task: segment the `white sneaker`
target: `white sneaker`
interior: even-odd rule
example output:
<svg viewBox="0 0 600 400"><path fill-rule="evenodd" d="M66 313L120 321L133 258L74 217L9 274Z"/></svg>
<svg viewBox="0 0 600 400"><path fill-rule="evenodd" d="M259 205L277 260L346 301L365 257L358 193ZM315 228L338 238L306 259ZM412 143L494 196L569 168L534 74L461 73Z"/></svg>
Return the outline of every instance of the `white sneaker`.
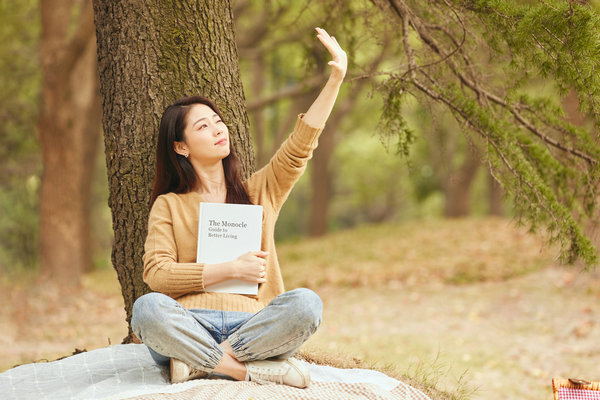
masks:
<svg viewBox="0 0 600 400"><path fill-rule="evenodd" d="M208 373L191 367L185 363L177 359L171 358L170 361L170 371L171 383L179 383L194 379L203 378L208 376Z"/></svg>
<svg viewBox="0 0 600 400"><path fill-rule="evenodd" d="M260 384L277 383L300 388L304 388L310 384L310 374L306 365L297 359L291 358L286 360L266 361L254 361L245 363L247 370L249 380Z"/></svg>

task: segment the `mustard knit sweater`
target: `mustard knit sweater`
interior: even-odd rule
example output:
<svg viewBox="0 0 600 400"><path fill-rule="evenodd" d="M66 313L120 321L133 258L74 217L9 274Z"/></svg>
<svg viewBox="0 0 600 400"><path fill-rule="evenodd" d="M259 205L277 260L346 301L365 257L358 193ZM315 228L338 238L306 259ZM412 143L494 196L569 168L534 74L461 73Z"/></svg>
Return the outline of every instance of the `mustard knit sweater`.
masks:
<svg viewBox="0 0 600 400"><path fill-rule="evenodd" d="M144 280L152 290L171 296L188 309L197 308L233 311L257 312L265 306L275 297L284 292L284 287L274 242L274 228L280 210L291 190L304 171L307 163L317 145L322 128L313 128L303 122L301 114L297 120L294 130L266 166L252 175L245 183L252 203L263 206L262 240L261 249L268 252L266 272L267 282L260 285L257 296L223 293L204 292L203 273L204 264L196 263L197 242L200 194L193 192L182 194L168 193L158 197L151 208L148 224L148 233L145 244L144 265Z"/></svg>

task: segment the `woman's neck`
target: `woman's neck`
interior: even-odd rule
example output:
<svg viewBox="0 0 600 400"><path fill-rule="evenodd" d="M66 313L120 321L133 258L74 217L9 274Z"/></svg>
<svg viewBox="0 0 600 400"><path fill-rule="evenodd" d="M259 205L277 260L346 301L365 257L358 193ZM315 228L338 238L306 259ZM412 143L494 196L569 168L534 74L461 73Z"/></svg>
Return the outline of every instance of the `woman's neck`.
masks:
<svg viewBox="0 0 600 400"><path fill-rule="evenodd" d="M217 163L209 166L205 165L199 168L194 168L199 180L198 186L195 189L202 197L204 201L211 202L225 202L227 193L225 175L222 160Z"/></svg>

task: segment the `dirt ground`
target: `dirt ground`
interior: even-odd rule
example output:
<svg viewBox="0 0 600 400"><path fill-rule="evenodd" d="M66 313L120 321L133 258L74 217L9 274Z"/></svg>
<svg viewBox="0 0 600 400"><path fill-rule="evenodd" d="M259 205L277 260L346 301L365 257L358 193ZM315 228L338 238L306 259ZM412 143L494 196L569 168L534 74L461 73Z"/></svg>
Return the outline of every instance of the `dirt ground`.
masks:
<svg viewBox="0 0 600 400"><path fill-rule="evenodd" d="M325 316L322 328L308 345L336 351L351 348L354 354L376 365L394 365L398 371L423 377L439 389L455 391L459 385L473 399L552 399L551 381L553 377L581 377L590 380L600 380L600 276L596 274L575 274L572 268L551 267L505 282L481 283L464 286L444 286L440 285L388 288L375 292L366 289L324 290L321 294L326 301Z"/></svg>
<svg viewBox="0 0 600 400"><path fill-rule="evenodd" d="M579 273L573 268L551 266L523 276L500 282L471 283L467 285L425 284L404 285L396 282L376 290L364 287L355 288L323 287L317 290L325 302L324 321L318 332L305 347L358 357L375 366L393 366L397 371L420 377L442 389L455 390L458 385L470 393L471 399L552 399L551 377L579 377L600 381L600 275L596 273ZM90 350L119 342L126 335L125 315L115 275L109 271L103 279L110 283L99 290L89 281L84 289L70 292L51 287L31 288L4 287L0 296L3 305L0 316L0 372L18 364L68 355L77 348Z"/></svg>

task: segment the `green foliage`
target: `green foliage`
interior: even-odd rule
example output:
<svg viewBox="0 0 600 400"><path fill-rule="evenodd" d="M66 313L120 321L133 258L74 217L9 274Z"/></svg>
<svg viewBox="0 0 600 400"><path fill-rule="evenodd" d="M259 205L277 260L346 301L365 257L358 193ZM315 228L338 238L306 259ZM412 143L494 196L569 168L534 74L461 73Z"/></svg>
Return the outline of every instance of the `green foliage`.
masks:
<svg viewBox="0 0 600 400"><path fill-rule="evenodd" d="M594 119L596 124L600 124L600 77L596 72L600 64L600 16L594 8L576 2L555 0L538 4L525 6L516 1L477 1L475 9L484 22L505 34L506 43L515 56L513 61L515 68L533 67L544 77L552 78L563 95L573 88L578 92L581 110Z"/></svg>
<svg viewBox="0 0 600 400"><path fill-rule="evenodd" d="M410 147L415 138L413 130L409 128L406 120L403 116L403 105L406 101L408 94L405 90L403 82L391 78L382 85L386 88L386 93L384 102L383 111L379 128L382 136L387 137L392 137L396 138L396 152L401 155L408 156Z"/></svg>
<svg viewBox="0 0 600 400"><path fill-rule="evenodd" d="M494 165L503 165L498 171L505 172L502 176L505 186L512 189L515 195L515 206L521 213L521 217L529 221L533 230L537 229L542 224L546 225L551 243L559 242L564 246L562 254L564 262L574 262L577 257L581 257L590 264L596 261L595 250L589 239L583 234L579 225L570 212L572 204L577 201L578 189L581 183L576 179L579 175L574 167L567 163L563 164L551 155L549 149L533 139L516 125L507 123L509 116L502 119L494 119L473 100L467 97L459 89L447 92L447 97L456 108L457 117L467 122L489 142L488 157L495 159Z"/></svg>
<svg viewBox="0 0 600 400"><path fill-rule="evenodd" d="M0 271L13 273L36 268L39 260L37 248L38 217L37 213L39 178L33 175L25 181L13 182L8 189L0 191L0 228Z"/></svg>
<svg viewBox="0 0 600 400"><path fill-rule="evenodd" d="M584 221L595 218L598 197L600 150L595 129L572 126L564 120L564 113L557 101L573 87L577 92L581 108L598 127L600 123L600 78L597 73L600 61L600 17L593 8L573 2L552 1L529 4L521 1L474 1L436 2L434 7L417 2L401 2L398 7L387 9L392 26L403 27L408 38L402 41L403 65L388 73L383 95L386 100L382 120L383 126L398 118L395 134L401 144L406 143L407 132L401 105L409 93L421 103L432 102L442 104L454 117L474 144L484 151L484 157L493 174L512 197L521 222L527 222L533 231L545 226L550 243L560 243L562 260L570 263L581 257L589 266L597 262L597 251L582 229ZM555 92L530 94L540 76L545 87L553 87Z"/></svg>
<svg viewBox="0 0 600 400"><path fill-rule="evenodd" d="M513 56L512 62L515 69L535 69L542 77L551 79L561 95L565 95L572 87L577 91L581 109L599 126L600 77L595 72L600 65L600 16L590 7L573 2L555 1L526 6L513 2L490 2L481 2L478 15L490 25L504 33L507 45ZM532 220L545 221L550 229L552 241L563 242L562 256L565 261L572 262L579 256L589 264L597 260L596 251L573 216L582 215L593 216L598 196L598 165L600 153L595 132L567 124L562 117L565 113L547 99L538 99L521 96L519 102L533 110L533 121L539 126L554 127L560 134L557 139L567 147L587 156L585 163L575 157L554 154L540 142L534 143L532 136L528 140L522 132L519 138L529 163L536 170L523 172L525 178L532 177L530 185L521 185L530 194L517 197L523 202L520 208L525 213L531 208ZM528 201L542 195L545 201L535 201L536 206L530 208ZM514 163L520 168L526 166Z"/></svg>
<svg viewBox="0 0 600 400"><path fill-rule="evenodd" d="M38 17L38 2L33 0L24 1L0 1L0 8L0 96L0 216L0 271L9 272L35 268L38 262L37 247L37 220L38 192L41 167L36 131L38 108L38 94L40 86L40 71L37 50L40 25Z"/></svg>
<svg viewBox="0 0 600 400"><path fill-rule="evenodd" d="M26 175L37 169L28 162L23 165L23 158L37 151L36 125L37 119L37 104L40 81L40 74L37 50L39 27L37 1L29 0L21 2L14 2L4 1L0 2L0 68L0 137L2 141L0 148L0 185L7 183L11 176L15 176L22 173Z"/></svg>

